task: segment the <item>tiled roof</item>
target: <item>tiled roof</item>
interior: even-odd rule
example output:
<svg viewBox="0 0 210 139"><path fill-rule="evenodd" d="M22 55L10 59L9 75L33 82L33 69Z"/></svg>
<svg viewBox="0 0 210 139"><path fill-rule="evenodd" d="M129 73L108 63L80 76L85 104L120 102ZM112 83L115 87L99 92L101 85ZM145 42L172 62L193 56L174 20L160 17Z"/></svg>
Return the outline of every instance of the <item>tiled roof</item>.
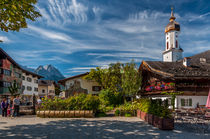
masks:
<svg viewBox="0 0 210 139"><path fill-rule="evenodd" d="M190 57L191 59L190 65L191 66L187 67L183 65L183 60L181 60L177 62L171 62L153 61L145 61L145 62L152 71L158 73L158 74L162 74L167 76L176 77L174 78L183 77L205 77L210 78L210 50ZM200 62L200 58L205 58L206 60L206 62L204 63Z"/></svg>
<svg viewBox="0 0 210 139"><path fill-rule="evenodd" d="M62 80L57 81L60 83L66 82L65 81L73 79L84 76L89 74L89 72L87 72L82 74L81 74L69 77Z"/></svg>

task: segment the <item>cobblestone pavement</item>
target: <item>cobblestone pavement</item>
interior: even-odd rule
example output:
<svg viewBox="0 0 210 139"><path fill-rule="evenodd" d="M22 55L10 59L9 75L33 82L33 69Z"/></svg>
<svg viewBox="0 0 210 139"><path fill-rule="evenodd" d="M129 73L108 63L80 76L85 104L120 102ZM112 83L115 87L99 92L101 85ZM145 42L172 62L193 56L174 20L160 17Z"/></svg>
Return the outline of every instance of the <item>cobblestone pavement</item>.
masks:
<svg viewBox="0 0 210 139"><path fill-rule="evenodd" d="M162 139L167 138L182 139L180 138L195 139L210 139L210 133L202 134L197 133L188 131L184 131L184 129L176 129L172 131L162 131L145 123L138 118L134 117L129 118L123 117L117 117L95 118L79 118L81 119L75 118L71 119L63 118L38 118L34 116L26 116L14 118L5 118L0 116L0 139L5 138L9 139L11 138L18 139L22 139L26 138L27 139L31 138L40 139L100 139L104 138L113 139L131 139L158 138Z"/></svg>

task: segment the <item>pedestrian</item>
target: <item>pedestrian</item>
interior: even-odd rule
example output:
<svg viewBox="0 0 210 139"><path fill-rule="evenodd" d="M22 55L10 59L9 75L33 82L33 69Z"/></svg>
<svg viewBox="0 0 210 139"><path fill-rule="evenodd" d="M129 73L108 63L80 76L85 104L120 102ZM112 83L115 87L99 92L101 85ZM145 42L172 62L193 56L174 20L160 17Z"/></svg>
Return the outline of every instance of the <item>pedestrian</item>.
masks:
<svg viewBox="0 0 210 139"><path fill-rule="evenodd" d="M18 116L19 116L19 111L20 103L19 96L16 96L16 98L14 98L13 103L14 110L13 115L13 117Z"/></svg>
<svg viewBox="0 0 210 139"><path fill-rule="evenodd" d="M14 110L13 103L13 96L12 98L11 96L9 105L10 113L11 118L13 115Z"/></svg>
<svg viewBox="0 0 210 139"><path fill-rule="evenodd" d="M7 113L8 103L5 97L1 103L2 115L2 117L7 117Z"/></svg>

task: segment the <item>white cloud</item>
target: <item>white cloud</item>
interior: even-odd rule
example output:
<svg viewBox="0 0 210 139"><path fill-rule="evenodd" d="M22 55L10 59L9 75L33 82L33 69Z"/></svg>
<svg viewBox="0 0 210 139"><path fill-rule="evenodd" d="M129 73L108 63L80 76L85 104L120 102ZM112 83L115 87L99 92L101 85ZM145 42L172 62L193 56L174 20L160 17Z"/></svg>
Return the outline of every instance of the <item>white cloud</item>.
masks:
<svg viewBox="0 0 210 139"><path fill-rule="evenodd" d="M46 20L48 25L51 26L61 27L61 25L75 24L79 24L86 23L88 19L87 16L88 7L87 7L81 3L76 0L48 0L46 3L47 7L38 6L38 8L40 12L43 16L44 20Z"/></svg>
<svg viewBox="0 0 210 139"><path fill-rule="evenodd" d="M30 25L29 24L28 28L43 36L45 38L47 38L55 41L56 40L68 42L71 41L71 37L70 37L67 35L63 33L56 32L47 30L37 27Z"/></svg>
<svg viewBox="0 0 210 139"><path fill-rule="evenodd" d="M5 43L10 43L11 41L8 37L4 36L0 36L0 40L4 42Z"/></svg>

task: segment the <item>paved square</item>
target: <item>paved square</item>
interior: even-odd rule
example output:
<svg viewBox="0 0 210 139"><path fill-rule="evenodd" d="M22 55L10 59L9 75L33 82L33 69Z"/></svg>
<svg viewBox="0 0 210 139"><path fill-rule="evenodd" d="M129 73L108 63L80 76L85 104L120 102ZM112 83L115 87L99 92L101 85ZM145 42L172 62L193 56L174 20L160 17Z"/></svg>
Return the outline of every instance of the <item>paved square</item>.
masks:
<svg viewBox="0 0 210 139"><path fill-rule="evenodd" d="M134 117L130 118L122 117L117 117L95 118L80 118L82 119L75 118L71 119L61 118L38 118L34 116L23 116L25 117L20 117L12 119L13 118L8 118L0 117L0 139L4 138L11 139L9 138L22 139L27 139L31 138L40 139L96 139L106 138L113 139L127 139L158 138L162 139L167 138L181 139L179 138L200 139L198 138L206 139L210 139L210 133L206 134L200 134L192 132L183 131L178 129L171 131L162 131L145 123L138 118Z"/></svg>

